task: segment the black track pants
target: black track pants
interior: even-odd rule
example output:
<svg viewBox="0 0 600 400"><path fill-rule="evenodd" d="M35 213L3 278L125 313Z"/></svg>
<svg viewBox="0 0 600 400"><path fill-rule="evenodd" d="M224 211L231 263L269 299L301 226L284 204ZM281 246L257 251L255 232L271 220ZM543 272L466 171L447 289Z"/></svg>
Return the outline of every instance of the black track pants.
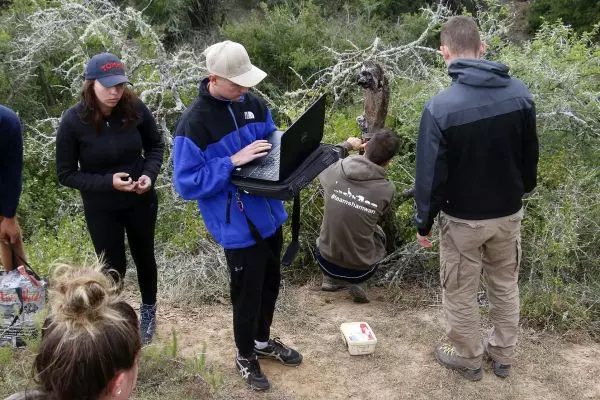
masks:
<svg viewBox="0 0 600 400"><path fill-rule="evenodd" d="M283 238L281 227L273 235L265 240L276 259L269 255L264 246L256 245L241 249L224 249L231 277L230 288L233 311L233 322L235 342L240 354L244 356L250 356L254 348L254 340L263 341L268 341L280 283L280 263Z"/></svg>
<svg viewBox="0 0 600 400"><path fill-rule="evenodd" d="M156 193L146 199L140 199L133 207L121 210L98 210L85 208L85 217L89 232L97 255L102 257L105 267L117 271L119 275L116 279L122 279L126 271L125 238L126 233L131 254L136 266L139 286L143 304L152 304L156 303L157 283L157 266L154 253L154 234L157 216L157 200Z"/></svg>

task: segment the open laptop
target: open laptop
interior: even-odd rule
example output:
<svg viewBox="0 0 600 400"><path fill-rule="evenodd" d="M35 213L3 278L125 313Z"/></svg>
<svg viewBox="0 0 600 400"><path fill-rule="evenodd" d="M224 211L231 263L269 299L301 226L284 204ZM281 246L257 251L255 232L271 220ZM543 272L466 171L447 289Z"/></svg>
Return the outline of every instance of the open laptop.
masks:
<svg viewBox="0 0 600 400"><path fill-rule="evenodd" d="M233 176L258 180L277 182L285 179L298 168L303 161L320 145L323 135L325 112L325 94L318 99L284 132L280 131L273 132L266 138L273 146L267 155L240 167L235 168L232 173Z"/></svg>

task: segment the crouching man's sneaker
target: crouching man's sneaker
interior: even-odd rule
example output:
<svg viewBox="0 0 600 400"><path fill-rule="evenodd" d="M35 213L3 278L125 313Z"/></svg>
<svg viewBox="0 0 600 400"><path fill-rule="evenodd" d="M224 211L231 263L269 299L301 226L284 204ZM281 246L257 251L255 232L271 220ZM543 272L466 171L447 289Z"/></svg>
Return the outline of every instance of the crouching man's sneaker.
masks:
<svg viewBox="0 0 600 400"><path fill-rule="evenodd" d="M270 384L266 376L262 374L256 353L247 358L242 356L238 353L236 357L236 367L242 377L249 385L253 390L266 390L270 388Z"/></svg>
<svg viewBox="0 0 600 400"><path fill-rule="evenodd" d="M281 362L282 364L290 366L295 366L299 365L302 361L302 355L297 351L287 346L280 341L279 338L268 339L268 344L265 348L259 349L255 347L255 352L259 358L268 358L277 360Z"/></svg>
<svg viewBox="0 0 600 400"><path fill-rule="evenodd" d="M365 284L352 284L349 288L349 292L352 297L354 302L364 304L369 302L364 285Z"/></svg>
<svg viewBox="0 0 600 400"><path fill-rule="evenodd" d="M460 364L460 360L453 346L446 344L439 344L435 350L435 356L439 363L445 367L456 371L465 378L472 381L478 381L482 379L483 371L481 367L474 369L466 368Z"/></svg>
<svg viewBox="0 0 600 400"><path fill-rule="evenodd" d="M323 278L321 288L322 291L333 292L347 287L347 283L345 281L338 279L333 278L324 274L323 273Z"/></svg>

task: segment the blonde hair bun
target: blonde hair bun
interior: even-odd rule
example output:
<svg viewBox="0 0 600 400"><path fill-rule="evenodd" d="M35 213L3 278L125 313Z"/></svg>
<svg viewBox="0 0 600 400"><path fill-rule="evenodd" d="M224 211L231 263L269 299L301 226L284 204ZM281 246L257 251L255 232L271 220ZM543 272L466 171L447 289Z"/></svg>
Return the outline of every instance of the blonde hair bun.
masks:
<svg viewBox="0 0 600 400"><path fill-rule="evenodd" d="M78 268L63 264L54 266L50 281L49 300L49 313L44 322L40 349L35 359L34 368L41 389L49 399L99 399L119 371L127 371L134 367L141 345L139 322L135 310L120 297L118 285L98 263L91 267Z"/></svg>
<svg viewBox="0 0 600 400"><path fill-rule="evenodd" d="M57 265L52 274L50 297L50 315L55 322L63 322L72 330L82 328L92 334L94 330L94 321L101 319L112 319L116 317L110 305L119 300L118 289L115 283L98 268L78 268L65 265Z"/></svg>

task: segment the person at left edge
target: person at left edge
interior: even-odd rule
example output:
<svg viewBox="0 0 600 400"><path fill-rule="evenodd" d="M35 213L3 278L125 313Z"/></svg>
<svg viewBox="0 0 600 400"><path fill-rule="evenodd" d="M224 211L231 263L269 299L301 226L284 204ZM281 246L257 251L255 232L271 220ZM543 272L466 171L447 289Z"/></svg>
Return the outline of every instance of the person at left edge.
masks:
<svg viewBox="0 0 600 400"><path fill-rule="evenodd" d="M91 58L87 64L80 102L65 112L57 132L56 157L58 179L61 184L79 190L83 201L86 222L96 252L103 260L106 270L117 281L121 283L126 271L125 238L126 233L132 257L135 263L142 300L140 308L140 326L143 343L150 343L155 330L156 318L157 269L154 251L154 234L157 216L157 198L154 185L162 163L164 145L152 114L143 103L126 85L130 83L122 63L114 54L100 53Z"/></svg>
<svg viewBox="0 0 600 400"><path fill-rule="evenodd" d="M242 193L232 184L230 176L233 169L267 154L270 144L264 139L276 129L269 110L258 98L248 92L248 88L257 85L267 74L252 64L244 47L239 43L225 41L210 46L205 52L209 76L201 82L199 96L187 109L177 124L173 151L175 188L184 199L197 200L203 220L214 239L225 249L225 254L231 277L230 284L235 342L237 347L236 366L242 377L255 390L267 390L271 385L262 373L257 357L273 358L287 365L299 365L303 356L276 338L270 340L270 330L280 283L280 261L283 238L281 226L288 217L281 201ZM247 217L256 227L265 243L255 243Z"/></svg>
<svg viewBox="0 0 600 400"><path fill-rule="evenodd" d="M16 214L22 187L23 153L23 141L21 124L17 115L14 111L0 104L0 259L5 271L11 271L19 265L13 265L13 257L12 250L16 251L17 261L21 262L26 260L21 231Z"/></svg>

